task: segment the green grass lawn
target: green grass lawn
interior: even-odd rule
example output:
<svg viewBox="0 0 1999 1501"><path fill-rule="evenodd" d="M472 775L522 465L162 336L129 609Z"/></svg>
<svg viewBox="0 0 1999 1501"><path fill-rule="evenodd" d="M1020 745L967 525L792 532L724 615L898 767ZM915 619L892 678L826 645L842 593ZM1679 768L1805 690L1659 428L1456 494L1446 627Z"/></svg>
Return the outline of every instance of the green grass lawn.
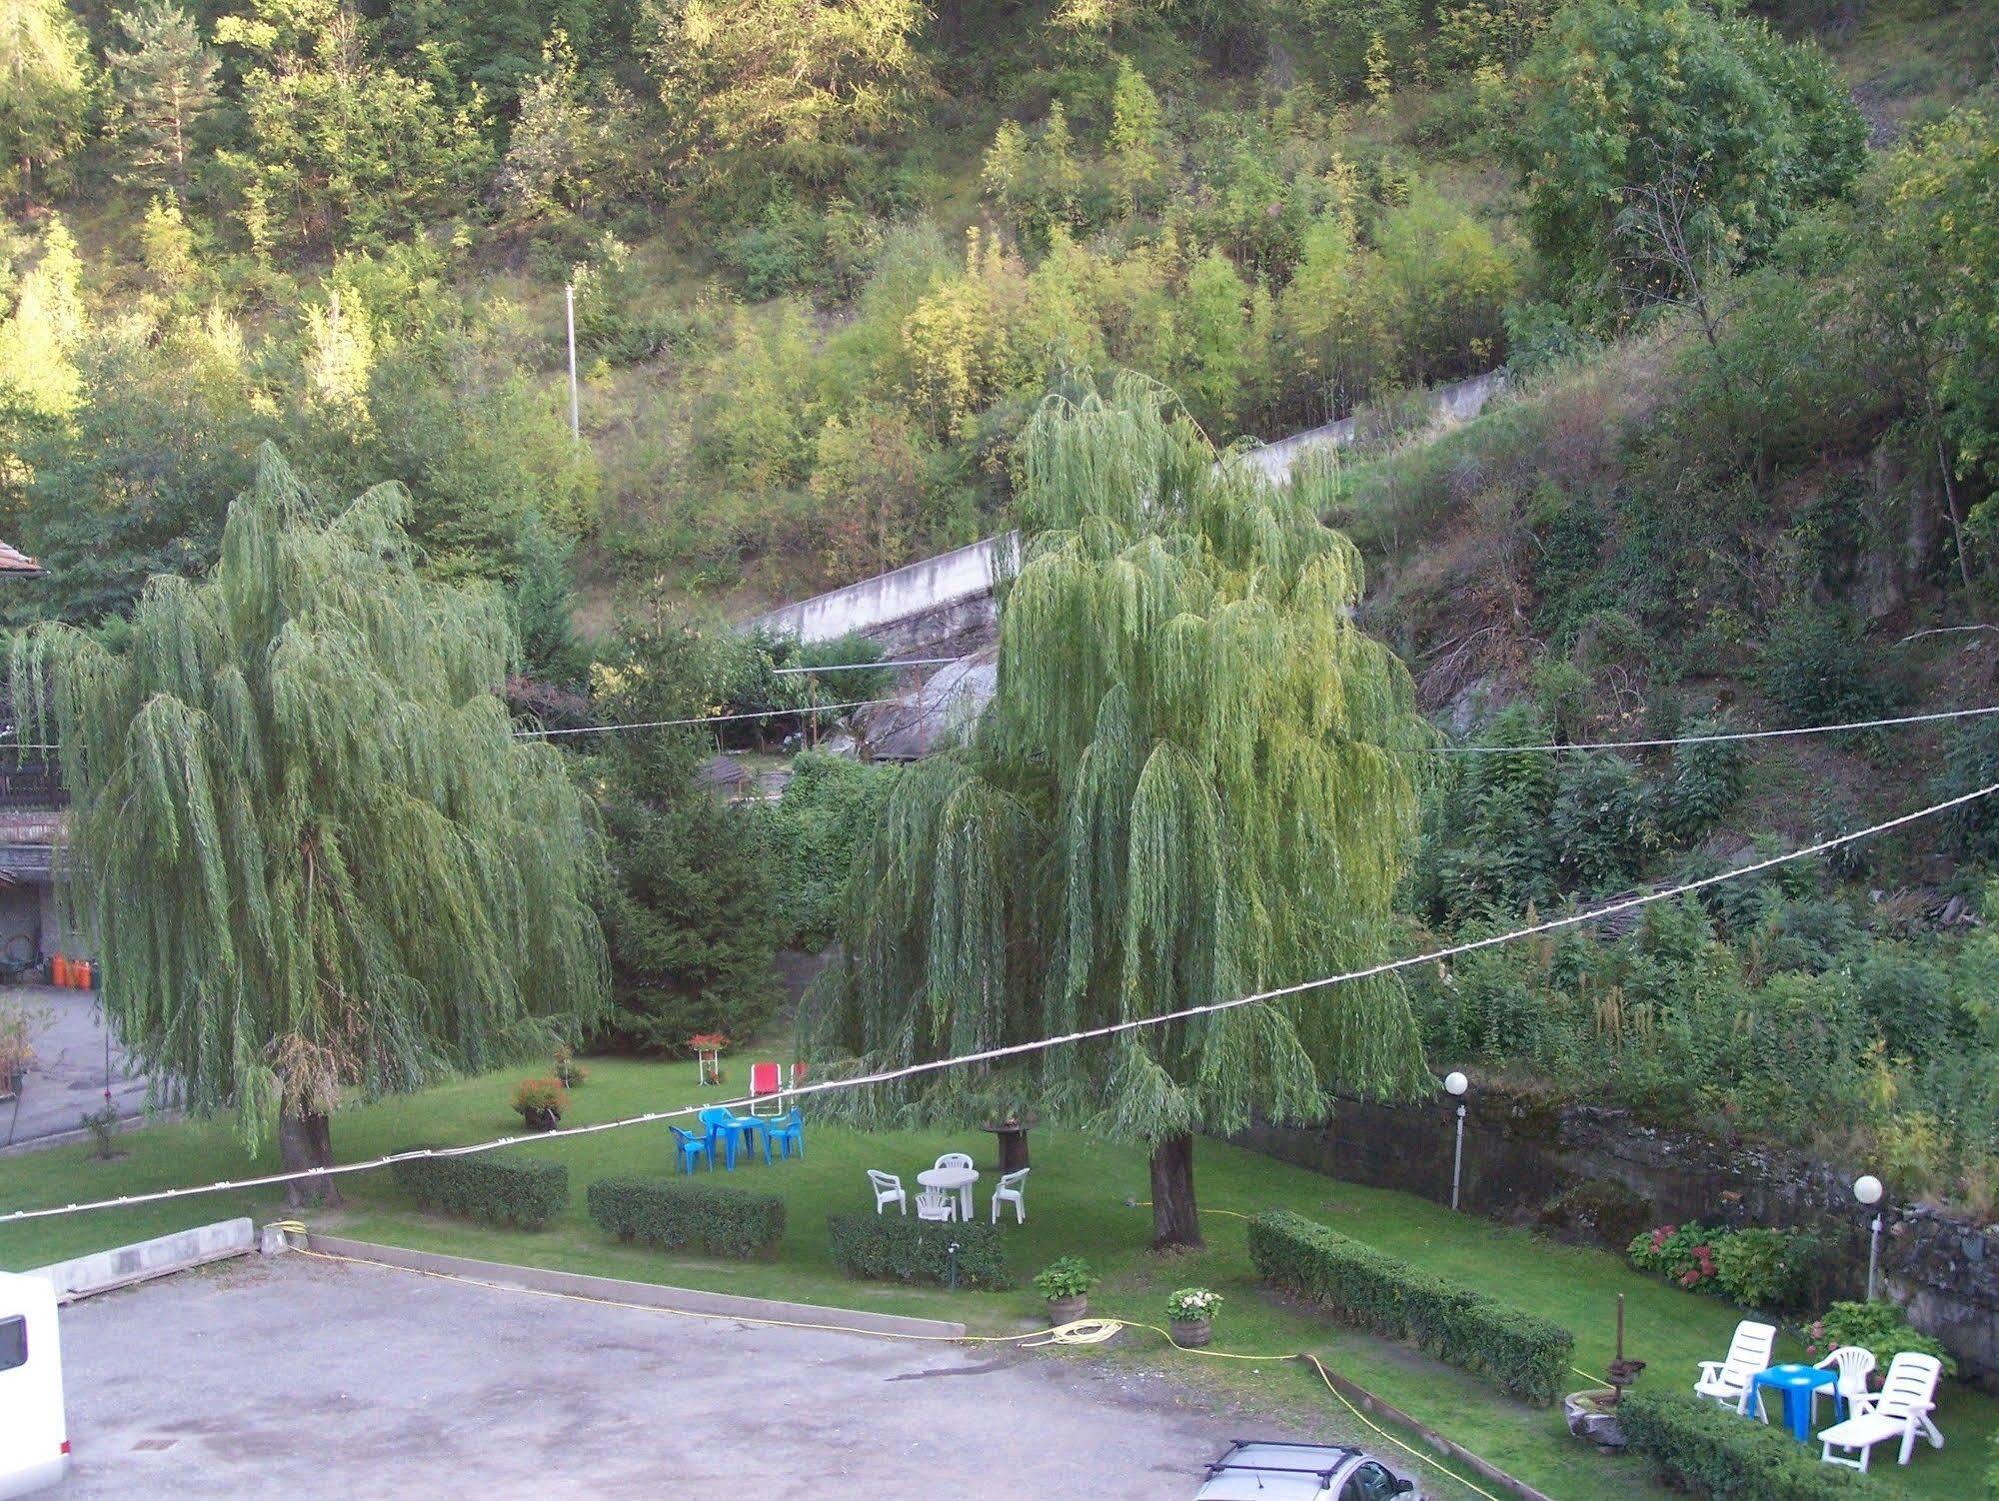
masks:
<svg viewBox="0 0 1999 1501"><path fill-rule="evenodd" d="M342 1179L347 1208L310 1216L314 1228L374 1241L499 1260L753 1295L957 1319L976 1332L1013 1332L1038 1322L1042 1309L1025 1280L1057 1254L1080 1253L1104 1274L1092 1312L1163 1324L1165 1293L1190 1283L1214 1287L1228 1299L1216 1324L1216 1350L1282 1353L1304 1351L1555 1497L1663 1496L1636 1461L1604 1460L1568 1438L1558 1410L1530 1409L1431 1359L1286 1305L1254 1284L1244 1251L1245 1221L1218 1213L1205 1214L1206 1250L1167 1258L1151 1254L1146 1162L1140 1149L1052 1128L1035 1131L1026 1226L1005 1225L1018 1291L959 1293L848 1281L831 1266L824 1221L829 1210L868 1208L865 1167L894 1171L914 1193L914 1174L944 1150L967 1150L983 1165L994 1155L991 1136L942 1132L864 1134L810 1125L804 1161L739 1167L732 1182L785 1194L789 1226L780 1258L744 1265L609 1243L583 1213L583 1187L599 1175L672 1171L670 1140L660 1125L516 1148L569 1164L572 1208L544 1231L528 1234L420 1214L381 1172ZM1615 1294L1626 1294L1628 1352L1649 1362L1646 1382L1690 1385L1696 1360L1723 1352L1737 1311L1638 1274L1613 1255L1564 1247L1402 1194L1353 1186L1218 1143L1201 1143L1196 1177L1204 1210L1246 1213L1281 1205L1574 1329L1579 1367L1600 1372L1611 1353ZM62 1203L273 1170L275 1163L249 1161L225 1125L172 1124L122 1136L123 1157L104 1163L73 1147L0 1160L0 1209ZM448 1144L515 1132L508 1075L463 1082L338 1115L334 1143L345 1160L424 1142ZM15 1269L235 1214L277 1217L280 1194L256 1190L0 1227L0 1264ZM1306 1415L1335 1405L1313 1374L1297 1363L1262 1365L1175 1355L1151 1336L1130 1336L1104 1358L1159 1367L1224 1399ZM1999 1405L1962 1386L1949 1388L1938 1417L1949 1443L1941 1454L1921 1445L1909 1470L1882 1477L1885 1490L1916 1497L1976 1496ZM574 1094L569 1124L603 1120L698 1099L692 1065L592 1059L590 1082Z"/></svg>

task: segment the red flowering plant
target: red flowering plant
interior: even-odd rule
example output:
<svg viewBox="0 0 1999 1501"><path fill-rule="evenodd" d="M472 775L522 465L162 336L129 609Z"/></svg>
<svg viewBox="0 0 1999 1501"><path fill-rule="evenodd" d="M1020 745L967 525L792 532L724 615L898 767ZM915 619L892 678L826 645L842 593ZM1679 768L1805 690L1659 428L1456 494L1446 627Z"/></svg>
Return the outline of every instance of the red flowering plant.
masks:
<svg viewBox="0 0 1999 1501"><path fill-rule="evenodd" d="M1705 1289L1713 1283L1718 1272L1713 1240L1715 1232L1695 1221L1680 1225L1665 1225L1636 1236L1627 1249L1627 1257L1636 1268L1660 1274L1688 1289Z"/></svg>

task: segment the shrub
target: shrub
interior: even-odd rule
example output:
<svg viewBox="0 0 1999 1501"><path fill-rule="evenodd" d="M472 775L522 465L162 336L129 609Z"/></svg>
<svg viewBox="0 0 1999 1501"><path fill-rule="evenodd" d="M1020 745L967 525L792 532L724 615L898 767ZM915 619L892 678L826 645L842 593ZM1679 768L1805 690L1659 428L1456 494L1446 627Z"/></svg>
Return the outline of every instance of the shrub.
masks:
<svg viewBox="0 0 1999 1501"><path fill-rule="evenodd" d="M1750 1308L1781 1309L1801 1307L1811 1291L1820 1247L1818 1237L1806 1231L1747 1228L1720 1236L1715 1251L1719 1287L1738 1303Z"/></svg>
<svg viewBox="0 0 1999 1501"><path fill-rule="evenodd" d="M785 1230L785 1211L782 1197L715 1184L629 1177L614 1177L595 1180L585 1194L590 1219L617 1238L673 1250L695 1245L715 1256L746 1259L774 1251Z"/></svg>
<svg viewBox="0 0 1999 1501"><path fill-rule="evenodd" d="M587 1082L588 1070L575 1060L572 1055L565 1051L557 1053L553 1062L552 1075L565 1089L574 1089L582 1086Z"/></svg>
<svg viewBox="0 0 1999 1501"><path fill-rule="evenodd" d="M561 1164L529 1158L485 1154L410 1158L391 1165L396 1183L424 1209L528 1229L539 1229L569 1204L568 1168Z"/></svg>
<svg viewBox="0 0 1999 1501"><path fill-rule="evenodd" d="M558 1120L568 1107L568 1092L559 1080L552 1078L536 1078L521 1081L515 1088L511 1107L526 1120L532 1122L537 1112L545 1112Z"/></svg>
<svg viewBox="0 0 1999 1501"><path fill-rule="evenodd" d="M1796 602L1776 612L1762 658L1761 686L1773 703L1795 723L1827 722L1868 717L1885 707L1889 699L1874 674L1864 637L1866 624L1847 607L1820 608L1805 602Z"/></svg>
<svg viewBox="0 0 1999 1501"><path fill-rule="evenodd" d="M1331 1310L1345 1321L1394 1338L1409 1339L1438 1358L1479 1375L1504 1391L1530 1402L1549 1404L1560 1392L1573 1354L1574 1338L1569 1330L1423 1271L1286 1210L1261 1213L1250 1225L1249 1254L1261 1278Z"/></svg>
<svg viewBox="0 0 1999 1501"><path fill-rule="evenodd" d="M1634 1267L1661 1275L1688 1289L1723 1293L1750 1308L1791 1309L1803 1306L1814 1290L1821 1247L1818 1237L1809 1231L1760 1228L1729 1230L1691 1222L1644 1231L1630 1242L1626 1253Z"/></svg>
<svg viewBox="0 0 1999 1501"><path fill-rule="evenodd" d="M1098 1276L1084 1259L1073 1256L1064 1256L1051 1263L1033 1279L1033 1287L1043 1298L1051 1300L1084 1296L1099 1282Z"/></svg>
<svg viewBox="0 0 1999 1501"><path fill-rule="evenodd" d="M1712 1243L1722 1232L1708 1230L1697 1222L1662 1226L1635 1237L1627 1249L1627 1256L1636 1269L1658 1273L1688 1289L1701 1289L1711 1285L1718 1273Z"/></svg>
<svg viewBox="0 0 1999 1501"><path fill-rule="evenodd" d="M1798 1444L1782 1426L1750 1422L1718 1404L1676 1390L1633 1390L1619 1403L1619 1419L1631 1450L1646 1456L1669 1483L1700 1496L1737 1501L1830 1501L1871 1492L1871 1485L1857 1474L1822 1465L1816 1448Z"/></svg>
<svg viewBox="0 0 1999 1501"><path fill-rule="evenodd" d="M1004 1264L1003 1239L994 1226L979 1223L953 1224L858 1212L829 1215L833 1262L850 1276L872 1280L949 1284L951 1277L949 1247L957 1244L956 1277L960 1285L999 1289L1012 1285Z"/></svg>
<svg viewBox="0 0 1999 1501"><path fill-rule="evenodd" d="M1851 1345L1868 1349L1875 1357L1878 1367L1884 1371L1896 1353L1907 1351L1929 1354L1941 1359L1945 1373L1954 1377L1958 1370L1953 1356L1940 1342L1911 1328L1901 1307L1887 1300L1836 1302L1805 1330L1808 1354L1814 1361L1838 1346Z"/></svg>

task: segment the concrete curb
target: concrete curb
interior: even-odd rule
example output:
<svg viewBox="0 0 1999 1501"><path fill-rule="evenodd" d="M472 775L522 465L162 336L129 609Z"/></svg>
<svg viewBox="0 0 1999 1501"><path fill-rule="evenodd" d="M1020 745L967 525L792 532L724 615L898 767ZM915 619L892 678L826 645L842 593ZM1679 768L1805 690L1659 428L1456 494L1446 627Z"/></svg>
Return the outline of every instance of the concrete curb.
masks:
<svg viewBox="0 0 1999 1501"><path fill-rule="evenodd" d="M1554 1501L1543 1492L1520 1480L1355 1383L1329 1369L1324 1369L1324 1375L1337 1392L1372 1417L1384 1419L1403 1428L1441 1456L1456 1461L1485 1481L1522 1501Z"/></svg>
<svg viewBox="0 0 1999 1501"><path fill-rule="evenodd" d="M474 1279L498 1286L632 1304L671 1311L786 1322L836 1332L963 1338L967 1330L961 1323L784 1302L480 1260L307 1233L304 1249L386 1266Z"/></svg>
<svg viewBox="0 0 1999 1501"><path fill-rule="evenodd" d="M40 1150L92 1141L94 1132L80 1127L17 1139L0 1147L0 1158L19 1156ZM179 1110L163 1111L149 1118L142 1108L134 1113L121 1116L114 1126L114 1135L121 1135L151 1125L173 1123L185 1118Z"/></svg>
<svg viewBox="0 0 1999 1501"><path fill-rule="evenodd" d="M30 1270L27 1274L43 1278L54 1286L59 1302L64 1303L250 1253L258 1247L252 1220L245 1217L205 1225L117 1248L97 1252Z"/></svg>

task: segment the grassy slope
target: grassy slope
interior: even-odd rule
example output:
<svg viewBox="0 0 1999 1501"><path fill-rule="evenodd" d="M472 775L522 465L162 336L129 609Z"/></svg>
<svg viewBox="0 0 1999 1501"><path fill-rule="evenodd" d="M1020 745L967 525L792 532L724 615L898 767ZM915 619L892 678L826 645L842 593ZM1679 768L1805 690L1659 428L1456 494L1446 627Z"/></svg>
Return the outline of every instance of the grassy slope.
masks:
<svg viewBox="0 0 1999 1501"><path fill-rule="evenodd" d="M1240 1352L1315 1351L1336 1369L1558 1497L1629 1497L1659 1495L1637 1464L1604 1461L1572 1444L1556 1412L1526 1409L1436 1362L1284 1305L1255 1286L1243 1253L1244 1222L1211 1213L1205 1252L1161 1260L1148 1252L1147 1189L1145 1159L1137 1149L1067 1132L1037 1131L1027 1226L1008 1230L1012 1265L1023 1281L1055 1255L1080 1252L1107 1275L1092 1304L1101 1313L1160 1323L1167 1291L1198 1282L1226 1295L1216 1348ZM524 1148L570 1164L573 1208L548 1230L531 1235L420 1215L381 1173L347 1179L348 1209L311 1217L317 1227L370 1239L473 1256L843 1306L947 1316L989 1333L1024 1328L1040 1312L1033 1292L959 1293L848 1282L829 1263L824 1224L828 1210L866 1207L862 1168L876 1165L912 1177L940 1151L961 1147L988 1161L990 1137L927 1132L872 1135L808 1128L808 1158L772 1169L740 1168L734 1183L784 1192L790 1224L780 1260L743 1265L668 1255L607 1242L582 1214L583 1185L610 1172L667 1172L671 1164L663 1126L650 1126ZM1736 1314L1727 1306L1638 1276L1611 1255L1558 1246L1400 1194L1347 1185L1213 1142L1201 1144L1199 1174L1205 1208L1246 1212L1281 1204L1568 1325L1578 1333L1578 1365L1594 1372L1609 1358L1615 1293L1626 1293L1630 1352L1651 1362L1654 1381L1690 1381L1695 1360L1720 1353ZM48 1204L271 1169L247 1162L225 1128L173 1124L125 1137L126 1157L101 1164L76 1147L0 1160L0 1208ZM341 1114L335 1137L349 1160L421 1141L462 1142L515 1130L504 1079L488 1077ZM0 1227L0 1265L17 1268L237 1213L276 1217L278 1196L261 1191ZM1227 1399L1318 1412L1330 1399L1303 1368L1175 1358L1143 1336L1110 1359L1158 1365ZM1923 1449L1897 1488L1912 1496L1974 1495L1988 1435L1999 1426L1999 1404L1954 1387L1940 1417L1951 1444L1941 1455ZM606 1119L695 1099L691 1067L616 1060L592 1063L592 1080L574 1096L573 1124Z"/></svg>

